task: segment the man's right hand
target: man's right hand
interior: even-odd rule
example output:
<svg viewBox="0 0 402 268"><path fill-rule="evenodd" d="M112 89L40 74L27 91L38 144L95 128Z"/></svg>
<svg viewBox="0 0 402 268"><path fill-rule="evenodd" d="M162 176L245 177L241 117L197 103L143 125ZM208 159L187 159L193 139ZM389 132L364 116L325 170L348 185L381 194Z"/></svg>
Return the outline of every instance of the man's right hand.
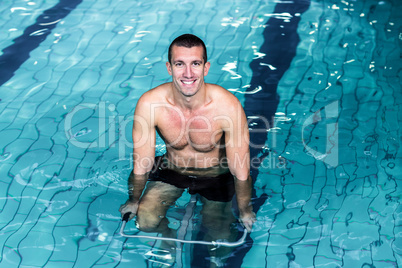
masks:
<svg viewBox="0 0 402 268"><path fill-rule="evenodd" d="M130 213L129 220L133 219L136 216L139 204L139 202L135 202L128 200L127 201L125 204L121 205L119 211L121 212L122 218L126 213Z"/></svg>

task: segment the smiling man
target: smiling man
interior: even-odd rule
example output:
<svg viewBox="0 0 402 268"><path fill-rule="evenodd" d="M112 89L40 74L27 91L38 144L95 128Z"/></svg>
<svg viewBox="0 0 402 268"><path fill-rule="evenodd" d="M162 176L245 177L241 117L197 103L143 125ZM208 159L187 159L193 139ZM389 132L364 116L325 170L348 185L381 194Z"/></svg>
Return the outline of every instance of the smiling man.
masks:
<svg viewBox="0 0 402 268"><path fill-rule="evenodd" d="M145 93L139 100L135 111L133 131L134 153L134 167L128 181L129 199L120 209L121 214L131 213L130 220L137 215L137 225L140 230L147 232L160 232L165 236L172 236L172 232L168 227L168 221L165 216L168 209L182 194L186 188L190 194L198 194L203 205L202 214L203 225L212 232L210 234L213 239L228 239L230 226L235 220L231 210L231 202L235 192L239 211L239 219L250 232L256 217L252 210L251 200L251 187L248 125L242 106L235 96L220 86L203 82L211 65L207 60L206 47L202 40L192 34L185 34L175 39L169 47L167 69L172 78L172 82L161 85ZM166 152L164 156L155 158L155 149L156 131L166 143Z"/></svg>

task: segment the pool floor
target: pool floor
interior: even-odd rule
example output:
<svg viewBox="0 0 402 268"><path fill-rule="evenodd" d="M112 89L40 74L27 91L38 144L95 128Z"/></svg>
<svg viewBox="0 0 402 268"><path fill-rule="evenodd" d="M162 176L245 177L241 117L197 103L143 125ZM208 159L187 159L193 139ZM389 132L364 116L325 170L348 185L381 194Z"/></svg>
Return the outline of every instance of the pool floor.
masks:
<svg viewBox="0 0 402 268"><path fill-rule="evenodd" d="M253 186L253 202L257 220L245 244L235 249L226 258L214 259L223 267L402 267L402 185L401 124L402 120L401 59L401 2L396 0L382 1L305 1L108 1L28 1L3 2L0 8L0 152L0 267L198 267L204 267L210 259L191 245L177 245L175 261L153 257L159 246L153 239L124 238L119 234L121 223L119 207L127 199L126 180L131 170L131 130L136 102L145 91L171 79L165 69L167 47L174 37L187 31L201 36L207 44L211 67L205 81L218 84L233 92L243 104L250 123ZM200 204L192 204L190 195L185 192L168 215L172 225L186 239L194 238L199 222ZM165 149L162 140L157 138L157 153L162 154ZM132 220L127 226L127 232L139 233Z"/></svg>

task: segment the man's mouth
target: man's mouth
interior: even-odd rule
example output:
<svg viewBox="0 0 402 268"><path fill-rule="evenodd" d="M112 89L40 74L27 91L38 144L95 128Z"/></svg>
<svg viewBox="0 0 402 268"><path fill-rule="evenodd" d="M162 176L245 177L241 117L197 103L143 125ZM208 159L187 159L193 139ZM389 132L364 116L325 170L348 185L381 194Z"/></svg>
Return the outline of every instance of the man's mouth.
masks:
<svg viewBox="0 0 402 268"><path fill-rule="evenodd" d="M182 80L183 83L187 85L191 85L191 84L195 83L196 80L186 81Z"/></svg>

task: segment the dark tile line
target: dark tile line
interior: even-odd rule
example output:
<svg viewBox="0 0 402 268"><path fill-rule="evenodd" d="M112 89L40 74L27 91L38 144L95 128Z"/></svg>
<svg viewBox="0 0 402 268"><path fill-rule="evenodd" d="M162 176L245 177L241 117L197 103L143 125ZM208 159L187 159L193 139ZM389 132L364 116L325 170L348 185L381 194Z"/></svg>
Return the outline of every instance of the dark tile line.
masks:
<svg viewBox="0 0 402 268"><path fill-rule="evenodd" d="M253 94L245 94L244 108L246 115L256 118L249 122L252 129L257 131L250 131L250 147L250 158L254 160L259 157L261 163L270 153L264 149L268 141L267 132L261 131L267 129L266 124L267 120L272 128L273 118L276 112L280 97L277 93L277 88L280 80L283 76L290 66L292 61L296 54L296 50L300 40L297 30L301 15L310 7L310 0L295 0L293 4L285 3L278 3L275 7L273 14L281 14L288 13L292 16L287 23L281 18L273 16L267 21L266 26L263 33L264 41L260 48L259 52L266 55L253 60L250 64L253 74L250 84L249 92L261 87L261 90ZM236 249L232 256L227 262L227 267L241 267L242 261L244 257L254 244L249 235L245 245ZM254 188L253 193L253 208L256 213L268 198L268 195L257 196ZM259 173L259 165L254 165L250 172L254 183ZM276 68L269 68L265 65L269 64Z"/></svg>
<svg viewBox="0 0 402 268"><path fill-rule="evenodd" d="M37 18L35 23L27 27L24 31L22 35L14 39L14 43L2 50L3 54L0 57L0 86L2 85L12 78L16 70L18 70L23 63L30 57L30 52L37 48L46 38L57 25L60 20L64 18L82 2L82 0L60 0L58 4L46 10Z"/></svg>

